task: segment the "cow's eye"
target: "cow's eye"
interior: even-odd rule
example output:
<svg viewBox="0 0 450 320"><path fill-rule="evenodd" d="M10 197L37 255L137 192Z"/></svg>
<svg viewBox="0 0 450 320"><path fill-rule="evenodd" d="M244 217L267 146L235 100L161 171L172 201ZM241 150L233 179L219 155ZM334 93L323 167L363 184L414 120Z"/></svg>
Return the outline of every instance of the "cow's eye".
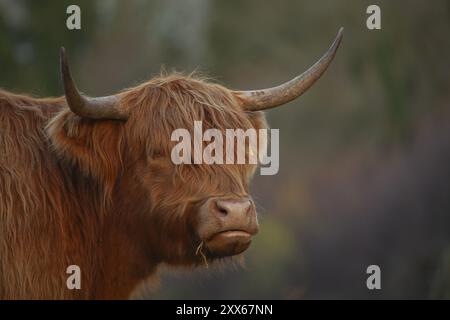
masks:
<svg viewBox="0 0 450 320"><path fill-rule="evenodd" d="M154 149L149 152L148 152L147 156L150 160L153 159L160 159L165 157L163 150L159 149Z"/></svg>

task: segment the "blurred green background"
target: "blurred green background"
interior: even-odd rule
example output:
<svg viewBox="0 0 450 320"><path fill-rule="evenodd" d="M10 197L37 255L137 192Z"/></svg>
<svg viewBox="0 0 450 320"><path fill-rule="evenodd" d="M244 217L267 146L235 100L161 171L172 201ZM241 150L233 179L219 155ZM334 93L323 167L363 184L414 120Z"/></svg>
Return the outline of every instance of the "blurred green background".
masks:
<svg viewBox="0 0 450 320"><path fill-rule="evenodd" d="M429 1L309 1L291 0L273 1L143 0L51 1L0 0L0 88L20 93L25 92L38 96L61 96L58 64L59 46L65 46L71 58L74 75L82 90L91 95L109 94L149 79L161 69L187 71L200 70L232 89L249 89L273 86L292 78L315 62L330 45L341 25L345 28L343 43L330 69L311 90L295 102L267 113L271 127L280 129L280 170L277 176L256 176L252 188L260 213L261 230L246 254L244 266L228 263L208 269L188 270L162 269L160 282L136 294L137 298L253 298L257 299L412 298L450 298L450 2L441 0ZM82 31L69 31L66 27L66 7L77 3L82 9ZM382 29L371 31L366 28L366 7L371 4L380 5L382 13ZM366 287L366 267L372 264L380 265L382 290L369 291Z"/></svg>

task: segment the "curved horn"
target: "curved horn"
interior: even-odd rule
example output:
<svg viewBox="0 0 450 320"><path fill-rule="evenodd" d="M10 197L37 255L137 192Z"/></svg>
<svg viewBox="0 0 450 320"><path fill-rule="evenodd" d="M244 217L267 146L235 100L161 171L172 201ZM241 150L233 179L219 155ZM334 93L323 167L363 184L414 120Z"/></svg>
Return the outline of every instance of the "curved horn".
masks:
<svg viewBox="0 0 450 320"><path fill-rule="evenodd" d="M94 119L102 119L125 120L128 118L128 114L119 108L118 98L115 96L110 96L91 98L81 94L78 89L72 78L67 60L67 57L63 46L60 53L60 60L61 74L67 103L72 112L82 117Z"/></svg>
<svg viewBox="0 0 450 320"><path fill-rule="evenodd" d="M238 91L234 92L241 98L243 104L243 108L248 111L256 111L270 109L284 104L293 100L301 95L306 91L318 80L328 67L333 59L341 42L343 34L343 28L341 27L333 43L326 53L312 66L302 74L291 80L279 86L261 90L243 91Z"/></svg>

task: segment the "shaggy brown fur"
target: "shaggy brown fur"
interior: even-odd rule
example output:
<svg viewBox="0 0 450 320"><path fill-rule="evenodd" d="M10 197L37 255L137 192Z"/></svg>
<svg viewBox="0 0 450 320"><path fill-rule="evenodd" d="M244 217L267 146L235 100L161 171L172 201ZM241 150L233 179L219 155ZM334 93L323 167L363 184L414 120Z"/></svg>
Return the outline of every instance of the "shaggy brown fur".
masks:
<svg viewBox="0 0 450 320"><path fill-rule="evenodd" d="M170 159L170 152L174 143L170 141L171 132L179 127L192 130L194 120L203 120L203 128L266 128L263 113L244 113L236 97L226 88L194 77L174 74L157 78L119 94L122 106L131 109L128 121L96 120L84 119L70 112L64 98L37 99L0 90L0 298L80 298L127 298L136 285L153 274L161 262L180 266L202 263L194 253L199 241L195 232L197 207L209 197L223 195L247 196L249 179L255 168L248 165L173 165ZM81 290L68 290L66 286L66 267L74 264L81 267Z"/></svg>

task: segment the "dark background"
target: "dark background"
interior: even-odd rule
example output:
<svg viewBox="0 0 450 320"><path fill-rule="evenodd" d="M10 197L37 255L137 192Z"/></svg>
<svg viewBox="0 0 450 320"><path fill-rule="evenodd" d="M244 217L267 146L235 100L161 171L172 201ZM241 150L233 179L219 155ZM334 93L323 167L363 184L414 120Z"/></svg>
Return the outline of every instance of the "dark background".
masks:
<svg viewBox="0 0 450 320"><path fill-rule="evenodd" d="M450 1L304 1L294 0L272 1L217 1L199 0L119 1L115 0L79 1L48 1L0 0L0 87L17 93L26 92L39 96L62 95L58 69L59 46L65 45L71 58L74 75L82 90L91 95L110 94L148 79L162 68L190 72L197 69L233 89L249 89L273 86L291 78L310 66L330 45L340 26L346 27L343 43L330 69L311 90L295 102L267 113L271 127L280 129L280 170L277 176L256 176L252 189L260 211L261 231L246 254L244 267L232 263L201 270L162 270L160 285L152 284L150 289L137 293L136 298L271 298L275 299L322 298L450 298ZM66 6L77 3L82 9L82 31L69 31L66 27ZM371 31L366 28L366 7L371 4L380 5L382 12L382 29ZM366 288L366 267L372 264L381 266L381 291L371 291Z"/></svg>

